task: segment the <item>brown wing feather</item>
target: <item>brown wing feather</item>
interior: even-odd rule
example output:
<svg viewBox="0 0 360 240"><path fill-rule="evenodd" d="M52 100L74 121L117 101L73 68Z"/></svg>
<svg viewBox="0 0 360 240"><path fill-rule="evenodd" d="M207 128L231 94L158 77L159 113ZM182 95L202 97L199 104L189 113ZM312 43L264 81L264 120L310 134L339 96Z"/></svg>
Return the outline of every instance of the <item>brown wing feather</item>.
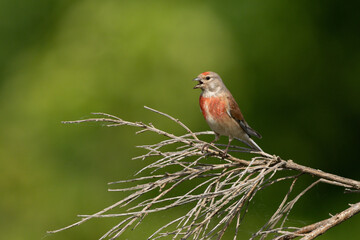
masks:
<svg viewBox="0 0 360 240"><path fill-rule="evenodd" d="M229 115L236 120L244 131L250 136L255 136L259 138L262 138L262 136L256 131L249 126L245 120L242 114L238 105L232 95L230 93L230 95L228 98L227 96L230 110Z"/></svg>

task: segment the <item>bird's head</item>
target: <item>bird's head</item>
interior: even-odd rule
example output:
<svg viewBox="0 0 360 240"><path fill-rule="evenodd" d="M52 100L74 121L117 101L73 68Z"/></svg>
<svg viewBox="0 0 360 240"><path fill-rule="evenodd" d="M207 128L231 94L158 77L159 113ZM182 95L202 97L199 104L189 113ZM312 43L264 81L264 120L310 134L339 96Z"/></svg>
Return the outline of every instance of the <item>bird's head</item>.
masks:
<svg viewBox="0 0 360 240"><path fill-rule="evenodd" d="M209 91L210 92L214 92L214 93L220 90L225 87L222 81L222 80L218 74L214 72L204 72L200 74L194 79L192 80L197 81L198 81L198 84L193 88L195 89L199 88L204 92L205 90L205 92Z"/></svg>

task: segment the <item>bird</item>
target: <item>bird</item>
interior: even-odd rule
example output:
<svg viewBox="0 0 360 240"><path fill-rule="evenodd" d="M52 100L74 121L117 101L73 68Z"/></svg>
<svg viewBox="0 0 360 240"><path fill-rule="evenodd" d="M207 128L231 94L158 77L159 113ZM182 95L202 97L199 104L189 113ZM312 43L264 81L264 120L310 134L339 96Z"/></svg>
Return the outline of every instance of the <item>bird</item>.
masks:
<svg viewBox="0 0 360 240"><path fill-rule="evenodd" d="M209 144L212 144L219 140L220 136L227 136L229 139L227 146L223 153L226 157L231 141L236 138L248 145L252 150L263 152L263 151L255 142L251 137L256 137L260 139L263 137L258 132L251 128L244 118L237 103L231 93L227 88L218 74L214 72L208 71L200 74L193 80L198 82L193 89L201 89L199 101L201 111L207 123L215 134L215 139ZM204 150L205 144L204 146L202 150Z"/></svg>

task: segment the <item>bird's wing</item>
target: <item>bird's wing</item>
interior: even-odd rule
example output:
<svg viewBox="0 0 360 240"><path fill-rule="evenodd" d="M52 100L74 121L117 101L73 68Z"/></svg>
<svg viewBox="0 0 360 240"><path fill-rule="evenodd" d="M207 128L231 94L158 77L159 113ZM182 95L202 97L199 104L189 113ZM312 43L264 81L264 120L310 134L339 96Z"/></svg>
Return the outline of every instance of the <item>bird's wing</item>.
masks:
<svg viewBox="0 0 360 240"><path fill-rule="evenodd" d="M236 120L244 131L250 136L255 136L259 138L262 138L262 136L256 131L249 126L245 120L242 114L238 105L233 97L233 96L229 95L231 96L227 97L228 102L229 106L229 110L228 112L229 116Z"/></svg>

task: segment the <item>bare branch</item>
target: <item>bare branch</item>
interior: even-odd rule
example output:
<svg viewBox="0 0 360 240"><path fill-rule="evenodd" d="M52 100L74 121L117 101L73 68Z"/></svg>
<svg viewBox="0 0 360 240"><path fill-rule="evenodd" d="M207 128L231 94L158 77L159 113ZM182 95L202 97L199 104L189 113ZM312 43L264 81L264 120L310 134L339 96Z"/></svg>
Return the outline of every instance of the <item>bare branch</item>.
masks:
<svg viewBox="0 0 360 240"><path fill-rule="evenodd" d="M262 152L255 152L248 148L231 145L229 152L233 153L224 157L223 144L211 145L203 152L203 146L208 143L200 139L204 135L215 134L211 132L193 132L179 120L167 114L145 106L145 108L168 118L184 129L184 133L178 136L160 129L149 123L127 121L112 115L104 113L93 113L102 117L71 121L66 121L62 123L104 122L106 126L113 127L125 125L140 129L137 133L147 131L165 136L166 139L154 144L137 146L147 151L143 155L133 158L150 161L146 166L135 175L144 175L127 180L113 181L111 185L128 183L132 186L112 188L108 191L128 191L128 196L96 213L88 215L79 215L82 219L75 223L60 229L47 232L54 233L74 227L94 218L117 217L122 219L99 239L116 239L129 228L135 229L147 215L185 205L191 208L181 216L172 220L154 232L148 239L169 238L178 238L209 239L216 236L220 240L234 221L235 227L234 238L235 240L248 210L249 204L259 191L280 183L284 184L292 179L289 189L284 194L283 199L271 217L251 238L288 240L299 236L303 239L312 239L324 233L329 229L357 214L360 210L360 202L328 219L300 228L284 225L292 209L302 196L319 183L328 184L343 188L348 192L358 192L360 188L360 182L297 164L290 160L285 161L279 157ZM313 183L297 194L294 189L295 183L300 181L302 175L308 174L316 177ZM237 152L246 152L254 154L250 160L243 159L233 155ZM191 188L193 180L197 180L196 186ZM280 171L288 174L277 177ZM122 211L113 213L115 209L124 208ZM183 192L176 195L175 192Z"/></svg>
<svg viewBox="0 0 360 240"><path fill-rule="evenodd" d="M294 170L312 175L321 178L332 181L335 183L340 183L351 186L351 188L358 189L360 189L360 182L358 181L328 173L324 172L323 171L300 165L290 160L289 159L286 163L285 168L288 169Z"/></svg>
<svg viewBox="0 0 360 240"><path fill-rule="evenodd" d="M282 240L289 240L297 237L298 236L302 235L304 237L300 239L303 240L310 240L315 238L323 234L328 230L333 227L334 227L339 224L357 214L360 212L360 202L358 202L358 203L350 205L351 206L347 209L329 218L319 222L303 227L292 233L288 233L279 239Z"/></svg>
<svg viewBox="0 0 360 240"><path fill-rule="evenodd" d="M143 107L145 108L159 114L167 117L174 121L184 128L186 131L192 135L194 139L198 140L197 136L185 125L178 119L176 119L173 117L167 114L156 110L146 106Z"/></svg>

